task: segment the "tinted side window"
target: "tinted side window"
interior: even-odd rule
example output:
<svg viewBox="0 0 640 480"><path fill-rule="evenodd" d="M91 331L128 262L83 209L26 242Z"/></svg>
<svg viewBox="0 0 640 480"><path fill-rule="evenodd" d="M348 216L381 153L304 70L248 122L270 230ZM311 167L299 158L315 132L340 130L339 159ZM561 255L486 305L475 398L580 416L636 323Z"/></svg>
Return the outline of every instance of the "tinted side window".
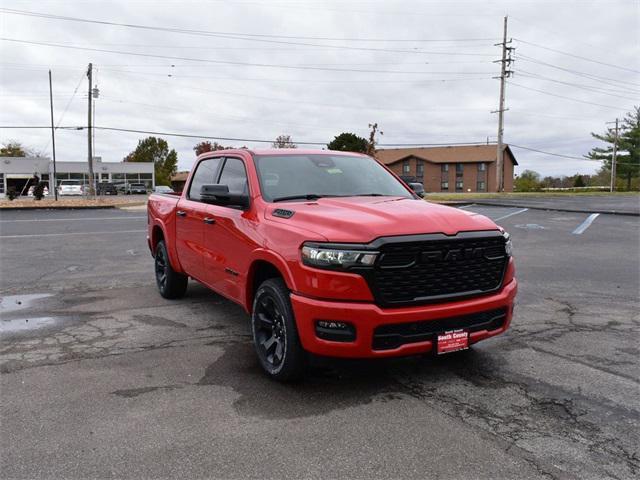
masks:
<svg viewBox="0 0 640 480"><path fill-rule="evenodd" d="M218 183L222 185L228 185L230 193L248 193L247 177L243 162L237 158L227 158L223 168L221 176Z"/></svg>
<svg viewBox="0 0 640 480"><path fill-rule="evenodd" d="M216 174L222 158L218 157L204 160L199 164L191 182L188 194L188 198L192 200L199 201L200 199L200 190L203 185L209 185L217 183L216 180Z"/></svg>

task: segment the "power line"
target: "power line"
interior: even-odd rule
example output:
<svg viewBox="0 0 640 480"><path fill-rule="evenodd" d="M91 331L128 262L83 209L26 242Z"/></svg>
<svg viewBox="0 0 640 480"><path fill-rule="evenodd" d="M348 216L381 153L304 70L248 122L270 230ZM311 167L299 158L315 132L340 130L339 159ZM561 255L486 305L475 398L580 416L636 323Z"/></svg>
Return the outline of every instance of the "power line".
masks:
<svg viewBox="0 0 640 480"><path fill-rule="evenodd" d="M613 109L618 110L625 110L625 107L620 107L608 105L601 104L593 102L586 101L560 95L526 86L516 83L510 80L508 83L515 86L547 95L572 101L580 103L598 106L605 108Z"/></svg>
<svg viewBox="0 0 640 480"><path fill-rule="evenodd" d="M379 52L406 53L416 53L442 55L475 56L480 56L491 57L492 55L488 54L453 52L434 52L415 49L409 50L387 49L368 47L354 47L343 45L332 45L298 42L294 42L287 40L277 40L274 38L289 38L285 36L273 36L257 34L250 34L186 29L114 22L56 15L12 9L0 8L4 13L49 19L113 26L145 30L160 31L173 33L248 41L305 46L310 47Z"/></svg>
<svg viewBox="0 0 640 480"><path fill-rule="evenodd" d="M610 67L635 73L640 73L640 71L617 65L604 62L586 57L555 49L531 42L516 38L514 39L522 43L546 50L583 60Z"/></svg>
<svg viewBox="0 0 640 480"><path fill-rule="evenodd" d="M546 77L532 73L528 73L524 71L520 70L518 72L521 77L527 78L538 79L546 81L565 85L596 93L598 93L627 100L637 101L640 100L639 98L633 98L617 94L610 91L604 90L598 87L591 86L572 83L573 82L566 82Z"/></svg>
<svg viewBox="0 0 640 480"><path fill-rule="evenodd" d="M418 75L431 74L428 72L385 70L356 69L321 67L284 65L274 64L244 62L204 59L188 57L170 56L113 50L74 46L44 42L31 41L19 39L0 37L0 40L10 42L53 47L96 52L135 56L139 57L189 61L225 65L246 66L300 70L323 71L346 72L369 73L396 74L408 75L406 74ZM463 74L491 74L491 72L464 72Z"/></svg>
<svg viewBox="0 0 640 480"><path fill-rule="evenodd" d="M552 68L593 80L619 87L619 84L625 84L640 87L640 84L621 80L609 77L605 77L575 70L563 67L539 60L522 54L517 55L518 60L522 60ZM609 83L611 82L615 82L615 84Z"/></svg>
<svg viewBox="0 0 640 480"><path fill-rule="evenodd" d="M593 159L584 157L580 157L562 154L555 153L536 149L529 147L512 144L508 146L530 151L544 154L557 157L580 160L585 161L594 161L601 162L606 160L604 159ZM632 163L623 163L626 164L632 165ZM616 163L621 164L621 161Z"/></svg>

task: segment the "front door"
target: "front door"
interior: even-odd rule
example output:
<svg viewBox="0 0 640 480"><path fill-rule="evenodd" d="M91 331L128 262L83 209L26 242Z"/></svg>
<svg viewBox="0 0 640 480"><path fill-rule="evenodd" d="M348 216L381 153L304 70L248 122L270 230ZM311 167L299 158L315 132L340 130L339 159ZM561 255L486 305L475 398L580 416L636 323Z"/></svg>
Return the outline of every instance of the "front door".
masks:
<svg viewBox="0 0 640 480"><path fill-rule="evenodd" d="M200 201L200 190L203 185L216 184L221 158L217 157L202 160L198 164L189 184L184 198L179 199L176 209L176 246L178 258L183 269L187 274L202 282L207 283L205 262L203 262L204 256L204 236L208 212L208 205Z"/></svg>
<svg viewBox="0 0 640 480"><path fill-rule="evenodd" d="M241 301L243 296L241 285L245 285L247 277L251 251L256 248L259 243L257 229L253 228L255 224L254 214L250 209L245 211L237 208L218 205L209 205L209 216L215 223L205 228L205 249L208 260L207 282L213 289L229 298ZM223 166L218 184L227 185L231 193L249 193L246 169L242 160L234 157L227 157Z"/></svg>

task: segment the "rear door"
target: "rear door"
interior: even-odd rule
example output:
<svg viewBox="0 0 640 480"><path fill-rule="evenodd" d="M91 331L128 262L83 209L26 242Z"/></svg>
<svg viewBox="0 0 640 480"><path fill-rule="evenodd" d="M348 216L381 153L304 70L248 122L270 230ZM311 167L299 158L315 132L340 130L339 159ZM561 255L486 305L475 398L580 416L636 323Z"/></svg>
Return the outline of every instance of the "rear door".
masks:
<svg viewBox="0 0 640 480"><path fill-rule="evenodd" d="M197 165L190 184L185 187L185 194L179 201L176 208L176 245L178 257L181 265L185 272L199 281L207 283L206 274L206 268L204 264L204 235L208 212L208 205L202 202L200 198L200 190L203 185L216 183L222 158L216 157L202 160Z"/></svg>

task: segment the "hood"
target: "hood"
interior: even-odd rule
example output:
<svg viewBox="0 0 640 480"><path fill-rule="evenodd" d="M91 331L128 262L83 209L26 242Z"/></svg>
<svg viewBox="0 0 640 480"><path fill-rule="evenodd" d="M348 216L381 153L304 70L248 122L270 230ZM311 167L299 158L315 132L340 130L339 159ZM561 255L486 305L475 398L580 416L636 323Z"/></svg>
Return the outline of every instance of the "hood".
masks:
<svg viewBox="0 0 640 480"><path fill-rule="evenodd" d="M341 242L366 243L380 237L417 234L440 233L451 235L464 231L494 230L498 228L495 223L486 217L462 210L418 200L393 197L355 197L333 198L328 197L312 201L296 202L285 202L269 205L265 213L269 220L284 223L315 232L325 237L332 242ZM283 209L296 212L288 218L273 216L273 210Z"/></svg>

